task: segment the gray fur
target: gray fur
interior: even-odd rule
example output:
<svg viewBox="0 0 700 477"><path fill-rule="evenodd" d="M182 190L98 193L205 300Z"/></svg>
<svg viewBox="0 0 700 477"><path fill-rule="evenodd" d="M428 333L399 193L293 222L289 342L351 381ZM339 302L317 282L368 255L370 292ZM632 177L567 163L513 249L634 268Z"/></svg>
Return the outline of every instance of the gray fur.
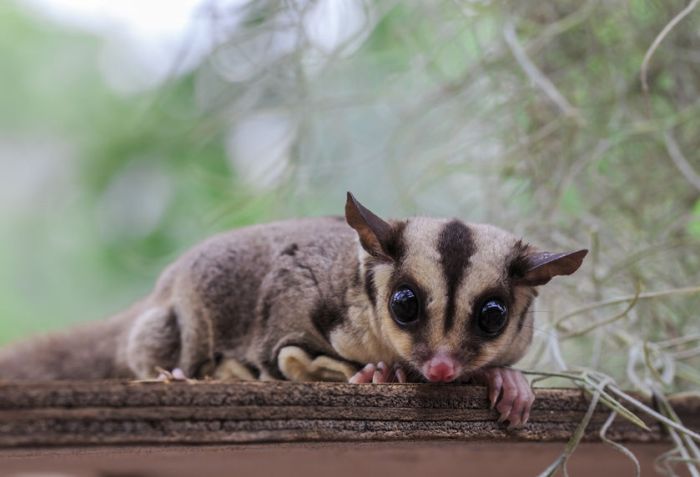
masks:
<svg viewBox="0 0 700 477"><path fill-rule="evenodd" d="M188 376L208 375L222 358L233 358L256 368L264 377L283 378L276 368L275 355L283 345L300 344L316 353L337 356L322 333L315 328L312 318L321 303L330 311L344 309L343 291L358 266L356 235L345 223L331 217L289 221L241 229L210 238L184 255L164 272L150 295L127 312L103 322L90 323L74 330L14 345L0 351L0 379L85 379L125 377L148 378L157 375L156 367L168 369L180 366Z"/></svg>
<svg viewBox="0 0 700 477"><path fill-rule="evenodd" d="M349 196L345 215L352 228L337 218L301 219L249 227L214 236L189 251L164 271L151 294L120 315L70 331L10 346L0 352L0 379L58 379L153 378L160 369L181 368L187 376L246 379L346 379L364 363L381 361L406 365L414 374L421 368L410 360L416 348L424 347L426 356L439 347L454 346L455 352L480 365L464 363L464 369L472 371L479 366L511 364L520 357L529 343L529 336L518 338L525 320L532 320L526 312L535 289L518 284L513 309L522 313L512 319L504 338L489 345L483 355L476 356L477 349L461 351L469 326L471 301L490 284L485 282L502 276L515 258L512 251L523 245L513 236L494 227L450 222L452 230L469 230L470 244L449 243L465 234L440 234L448 221L424 218L384 222ZM445 314L444 295L449 288L451 314L458 313L460 326L426 326L431 334L420 338L396 327L386 308L396 277L408 273L422 281L434 315ZM457 260L460 270L450 265L450 250L468 250ZM550 269L561 275L563 268L549 265L544 271L538 262L537 281ZM572 273L570 265L563 272Z"/></svg>

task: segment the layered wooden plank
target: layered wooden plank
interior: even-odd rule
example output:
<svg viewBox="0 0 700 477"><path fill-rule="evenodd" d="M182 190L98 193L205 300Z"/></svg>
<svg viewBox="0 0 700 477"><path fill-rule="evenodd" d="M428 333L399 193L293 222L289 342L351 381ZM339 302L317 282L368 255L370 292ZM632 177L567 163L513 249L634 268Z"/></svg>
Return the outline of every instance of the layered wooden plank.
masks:
<svg viewBox="0 0 700 477"><path fill-rule="evenodd" d="M329 383L247 382L145 383L104 381L94 382L0 383L0 447L147 444L203 444L320 441L345 441L433 439L535 441L559 441L568 439L586 412L589 402L582 391L573 389L540 389L528 424L520 429L509 430L506 425L496 422L497 413L489 408L485 388L476 386L412 384L380 385L356 385ZM666 439L662 428L651 420L645 419L651 430L645 431L619 417L607 433L613 439L638 442L658 442ZM676 410L688 425L699 428L700 399L688 398L676 403ZM586 440L595 440L610 411L599 404L586 432Z"/></svg>

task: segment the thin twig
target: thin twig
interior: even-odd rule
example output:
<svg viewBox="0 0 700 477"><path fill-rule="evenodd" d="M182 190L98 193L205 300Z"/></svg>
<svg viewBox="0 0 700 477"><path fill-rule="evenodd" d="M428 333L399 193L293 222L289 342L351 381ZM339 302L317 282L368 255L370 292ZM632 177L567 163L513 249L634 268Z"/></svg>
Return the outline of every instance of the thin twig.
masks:
<svg viewBox="0 0 700 477"><path fill-rule="evenodd" d="M609 428L613 422L617 414L614 410L610 415L600 430L599 435L600 439L604 442L620 452L633 462L635 469L635 476L639 477L641 473L640 464L634 453L624 446L608 438L606 434Z"/></svg>
<svg viewBox="0 0 700 477"><path fill-rule="evenodd" d="M670 130L667 130L664 134L664 141L666 149L673 162L676 167L691 185L700 191L700 175L696 172L692 166L687 160L681 151L678 144L674 138Z"/></svg>
<svg viewBox="0 0 700 477"><path fill-rule="evenodd" d="M641 293L638 295L633 295L622 297L614 298L597 302L571 311L562 316L555 322L555 326L559 326L564 322L574 316L600 308L623 303L636 299L639 300L643 300L681 294L695 294L700 293L700 286L691 286L693 287L688 287L652 292Z"/></svg>
<svg viewBox="0 0 700 477"><path fill-rule="evenodd" d="M581 119L578 112L558 90L554 85L537 67L528 56L525 50L521 45L517 37L513 21L510 19L505 22L503 32L504 38L514 57L526 75L538 88L542 90L545 94L558 108L564 115Z"/></svg>
<svg viewBox="0 0 700 477"><path fill-rule="evenodd" d="M644 361L648 370L650 371L654 379L666 385L670 384L674 376L673 361L670 361L670 367L668 359L666 361L666 369L672 372L667 372L665 377L659 373L654 364L651 354L653 350L658 351L652 344L645 340L642 345L644 353ZM662 358L665 355L661 354Z"/></svg>
<svg viewBox="0 0 700 477"><path fill-rule="evenodd" d="M677 360L688 359L700 356L700 346L695 348L691 348L686 350L675 352L673 353L673 357Z"/></svg>
<svg viewBox="0 0 700 477"><path fill-rule="evenodd" d="M639 299L640 293L640 285L637 281L636 289L636 293L633 299L623 311L611 317L594 323L586 327L576 330L568 332L561 336L562 341L568 339L586 334L600 327L608 325L617 321L627 316L627 315L636 305Z"/></svg>
<svg viewBox="0 0 700 477"><path fill-rule="evenodd" d="M676 422L681 423L681 421L679 417L666 397L662 394L658 393L657 399L665 409L665 411L669 417L676 421ZM695 442L686 435L682 435L681 438L691 454L694 461L700 461L700 450Z"/></svg>
<svg viewBox="0 0 700 477"><path fill-rule="evenodd" d="M700 477L700 471L695 463L700 456L697 446L687 435L681 435L669 426L665 426L668 432L675 444L681 457L685 460L686 466L689 472L692 477ZM654 396L659 404L660 409L671 419L680 423L680 419L672 408L663 394L653 387Z"/></svg>
<svg viewBox="0 0 700 477"><path fill-rule="evenodd" d="M602 393L601 389L597 389L593 394L592 398L586 413L578 425L572 436L566 445L563 453L544 471L540 475L540 477L552 477L560 467L562 469L564 476L568 476L567 465L568 459L576 449L584 435L586 429L594 413Z"/></svg>
<svg viewBox="0 0 700 477"><path fill-rule="evenodd" d="M605 386L615 382L612 378L601 373L593 372L589 370L576 373L570 372L553 373L524 370L520 370L523 374L530 375L538 375L539 377L532 380L531 384L551 378L561 378L568 379L575 382L578 387L591 394L595 392L599 392L601 401L612 410L642 429L649 431L649 427L637 416L618 402L609 394L605 390ZM599 376L597 380L592 378L593 375Z"/></svg>
<svg viewBox="0 0 700 477"><path fill-rule="evenodd" d="M677 369L676 372L676 376L689 382L694 384L700 388L700 374L698 373L696 368L685 363L681 362L677 362L676 365Z"/></svg>
<svg viewBox="0 0 700 477"><path fill-rule="evenodd" d="M545 45L550 42L553 38L571 30L588 19L598 3L598 0L588 0L582 7L568 15L556 21L545 26L542 31L538 36L529 42L525 47L526 51L531 54L539 50Z"/></svg>
<svg viewBox="0 0 700 477"><path fill-rule="evenodd" d="M651 44L645 55L640 68L640 76L643 92L647 95L649 91L647 79L648 71L648 67L651 59L656 50L665 38L676 25L696 7L700 0L693 0L679 13L664 27Z"/></svg>
<svg viewBox="0 0 700 477"><path fill-rule="evenodd" d="M626 401L638 409L653 417L659 421L678 431L687 435L700 443L700 434L697 433L675 422L663 415L657 412L643 403L613 386L609 386L608 389L613 393Z"/></svg>
<svg viewBox="0 0 700 477"><path fill-rule="evenodd" d="M655 344L660 348L666 348L684 345L691 342L696 341L700 341L700 334L692 334L678 337L656 342Z"/></svg>
<svg viewBox="0 0 700 477"><path fill-rule="evenodd" d="M674 456L678 453L678 448L674 448L670 450L665 452L656 458L654 462L654 466L656 471L660 474L664 474L671 477L678 477L669 464L669 461L676 460ZM663 464L663 468L661 467Z"/></svg>

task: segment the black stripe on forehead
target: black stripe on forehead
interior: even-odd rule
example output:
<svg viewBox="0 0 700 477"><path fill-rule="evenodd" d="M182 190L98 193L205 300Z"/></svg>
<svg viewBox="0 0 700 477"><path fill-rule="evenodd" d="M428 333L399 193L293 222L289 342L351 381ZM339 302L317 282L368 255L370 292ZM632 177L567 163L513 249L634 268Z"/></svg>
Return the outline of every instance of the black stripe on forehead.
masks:
<svg viewBox="0 0 700 477"><path fill-rule="evenodd" d="M453 327L456 307L456 294L468 266L470 258L475 253L475 247L470 229L462 222L458 220L453 220L445 225L438 236L437 250L440 255L440 260L447 287L447 306L445 312L444 330L446 334Z"/></svg>

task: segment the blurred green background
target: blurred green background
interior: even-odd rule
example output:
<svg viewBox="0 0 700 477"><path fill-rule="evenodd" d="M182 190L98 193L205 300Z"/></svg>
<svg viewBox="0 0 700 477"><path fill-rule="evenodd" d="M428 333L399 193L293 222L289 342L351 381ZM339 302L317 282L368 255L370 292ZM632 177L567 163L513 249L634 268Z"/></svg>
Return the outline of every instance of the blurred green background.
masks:
<svg viewBox="0 0 700 477"><path fill-rule="evenodd" d="M0 344L84 321L106 317L147 293L162 268L191 245L219 230L281 218L342 213L346 189L382 216L441 215L498 224L552 251L589 247L593 251L579 274L544 287L537 314L536 343L524 364L544 368L591 366L637 386L654 379L675 390L700 387L700 322L700 12L690 12L667 34L647 63L648 94L639 80L645 53L666 24L686 6L687 2L639 0L532 2L447 1L421 2L327 0L317 1L190 1L186 24L162 44L144 36L184 2L144 2L141 31L124 20L106 22L108 2L96 2L88 23L74 10L79 1L0 1Z"/></svg>

